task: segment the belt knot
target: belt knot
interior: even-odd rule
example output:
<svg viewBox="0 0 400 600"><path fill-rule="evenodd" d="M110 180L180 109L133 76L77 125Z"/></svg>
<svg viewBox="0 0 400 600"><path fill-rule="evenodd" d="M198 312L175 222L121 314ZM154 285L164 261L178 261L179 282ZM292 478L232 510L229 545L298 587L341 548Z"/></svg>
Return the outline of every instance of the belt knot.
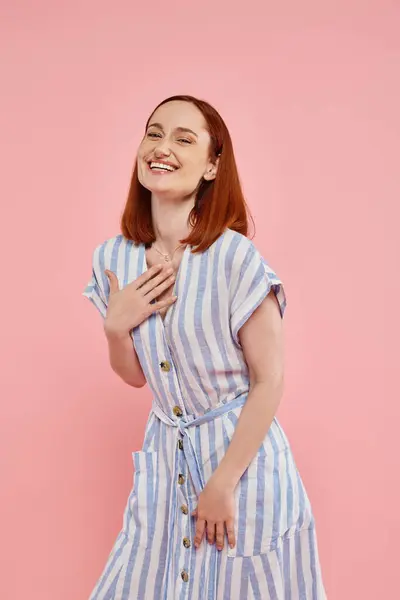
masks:
<svg viewBox="0 0 400 600"><path fill-rule="evenodd" d="M184 435L186 427L187 427L186 423L184 421L180 420L177 424L178 429L181 434Z"/></svg>

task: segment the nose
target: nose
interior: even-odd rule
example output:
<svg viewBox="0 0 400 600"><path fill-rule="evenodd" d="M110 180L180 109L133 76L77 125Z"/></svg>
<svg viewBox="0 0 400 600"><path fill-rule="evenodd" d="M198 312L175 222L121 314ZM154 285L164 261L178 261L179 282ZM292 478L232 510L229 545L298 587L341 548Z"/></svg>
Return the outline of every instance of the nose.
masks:
<svg viewBox="0 0 400 600"><path fill-rule="evenodd" d="M171 152L167 138L163 138L165 139L159 139L155 149L154 152L155 156L159 157L164 156L168 156L172 153Z"/></svg>

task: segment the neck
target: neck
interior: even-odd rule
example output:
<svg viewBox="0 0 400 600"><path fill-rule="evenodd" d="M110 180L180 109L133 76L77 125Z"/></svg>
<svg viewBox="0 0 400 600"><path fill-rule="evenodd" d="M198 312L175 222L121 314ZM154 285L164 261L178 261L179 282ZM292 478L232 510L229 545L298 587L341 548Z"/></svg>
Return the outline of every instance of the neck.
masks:
<svg viewBox="0 0 400 600"><path fill-rule="evenodd" d="M194 205L194 198L174 200L159 199L153 194L151 199L152 217L153 225L156 237L155 243L160 251L165 252L171 255L180 244L180 240L185 238L189 235L191 228L188 223L188 217Z"/></svg>

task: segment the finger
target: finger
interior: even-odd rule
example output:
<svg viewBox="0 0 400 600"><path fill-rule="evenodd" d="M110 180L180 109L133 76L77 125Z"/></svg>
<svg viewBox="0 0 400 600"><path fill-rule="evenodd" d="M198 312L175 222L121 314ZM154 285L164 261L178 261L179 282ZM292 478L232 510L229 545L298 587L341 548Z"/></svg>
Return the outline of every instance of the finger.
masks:
<svg viewBox="0 0 400 600"><path fill-rule="evenodd" d="M197 519L196 526L196 531L195 533L194 544L197 549L200 545L203 539L205 530L205 520L203 519Z"/></svg>
<svg viewBox="0 0 400 600"><path fill-rule="evenodd" d="M193 510L191 514L192 517L197 517L197 508Z"/></svg>
<svg viewBox="0 0 400 600"><path fill-rule="evenodd" d="M134 285L135 289L139 289L149 281L163 270L164 267L165 266L161 263L151 267L151 268L145 271L145 272L132 282Z"/></svg>
<svg viewBox="0 0 400 600"><path fill-rule="evenodd" d="M158 297L167 289L171 287L174 284L175 280L175 274L173 274L170 276L161 283L155 287L147 293L145 293L145 299L149 301L149 302Z"/></svg>
<svg viewBox="0 0 400 600"><path fill-rule="evenodd" d="M110 294L112 294L118 291L119 291L119 284L118 279L114 272L113 272L109 270L104 271L108 279L110 287Z"/></svg>
<svg viewBox="0 0 400 600"><path fill-rule="evenodd" d="M215 541L215 522L211 522L207 521L207 539L210 544L213 544Z"/></svg>
<svg viewBox="0 0 400 600"><path fill-rule="evenodd" d="M172 296L170 297L162 300L153 304L149 304L148 308L151 312L149 313L155 312L171 305L176 301L177 297L178 296Z"/></svg>
<svg viewBox="0 0 400 600"><path fill-rule="evenodd" d="M145 283L139 287L140 291L146 299L150 301L173 283L175 278L175 274L172 268L168 268L164 265L161 270L144 282ZM159 285L163 284L162 288L159 287L155 292L157 286L161 286ZM151 296L150 294L154 291L154 292Z"/></svg>
<svg viewBox="0 0 400 600"><path fill-rule="evenodd" d="M224 541L225 531L224 522L217 522L216 527L216 545L218 550L222 550L224 545Z"/></svg>
<svg viewBox="0 0 400 600"><path fill-rule="evenodd" d="M225 524L227 533L228 541L230 548L234 548L236 544L236 539L234 527L234 523L233 519L228 519Z"/></svg>

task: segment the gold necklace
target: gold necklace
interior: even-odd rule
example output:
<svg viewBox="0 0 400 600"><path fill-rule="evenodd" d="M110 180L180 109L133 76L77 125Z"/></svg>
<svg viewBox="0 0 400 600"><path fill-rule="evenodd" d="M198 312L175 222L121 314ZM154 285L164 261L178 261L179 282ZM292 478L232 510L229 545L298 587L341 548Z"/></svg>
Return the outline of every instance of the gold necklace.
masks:
<svg viewBox="0 0 400 600"><path fill-rule="evenodd" d="M176 247L171 257L170 256L168 253L163 253L157 249L153 242L153 244L152 245L158 254L160 254L163 258L165 262L171 262L174 256L176 251L180 248L184 246L184 244L182 244Z"/></svg>

